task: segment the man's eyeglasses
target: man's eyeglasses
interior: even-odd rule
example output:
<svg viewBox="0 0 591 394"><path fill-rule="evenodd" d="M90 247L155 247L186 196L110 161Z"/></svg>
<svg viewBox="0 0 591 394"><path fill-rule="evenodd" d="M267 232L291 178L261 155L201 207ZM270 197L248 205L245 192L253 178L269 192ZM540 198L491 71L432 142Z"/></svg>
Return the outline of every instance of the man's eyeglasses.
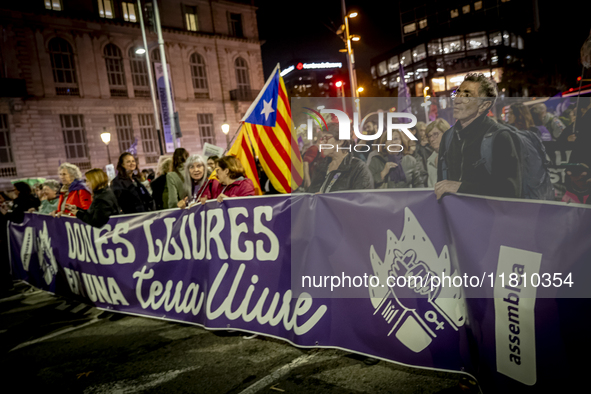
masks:
<svg viewBox="0 0 591 394"><path fill-rule="evenodd" d="M427 137L429 141L435 140L443 133L439 132L431 132Z"/></svg>

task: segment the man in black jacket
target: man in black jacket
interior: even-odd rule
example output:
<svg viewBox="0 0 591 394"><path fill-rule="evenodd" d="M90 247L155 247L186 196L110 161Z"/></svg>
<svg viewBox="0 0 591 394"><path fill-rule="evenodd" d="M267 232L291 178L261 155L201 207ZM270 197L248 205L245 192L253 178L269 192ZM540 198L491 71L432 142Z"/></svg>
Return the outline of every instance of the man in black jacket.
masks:
<svg viewBox="0 0 591 394"><path fill-rule="evenodd" d="M521 197L521 174L518 154L509 129L487 117L488 112L495 102L498 92L496 83L482 74L468 74L456 92L453 114L457 121L453 127L446 132L442 138L438 163L438 181L434 188L438 199L447 193L458 193L517 198ZM490 173L486 168L485 161L481 156L481 146L484 135L495 134L492 147L492 164ZM451 138L451 142L447 145L443 142Z"/></svg>

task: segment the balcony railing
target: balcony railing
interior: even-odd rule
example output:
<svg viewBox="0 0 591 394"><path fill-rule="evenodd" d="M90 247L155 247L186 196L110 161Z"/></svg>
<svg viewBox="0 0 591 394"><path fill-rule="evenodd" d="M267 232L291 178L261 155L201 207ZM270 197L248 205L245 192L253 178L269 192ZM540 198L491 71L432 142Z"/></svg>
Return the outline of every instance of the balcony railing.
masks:
<svg viewBox="0 0 591 394"><path fill-rule="evenodd" d="M257 96L259 92L259 91L255 90L237 89L235 90L231 90L230 93L230 97L231 101L245 101L249 102L254 100Z"/></svg>
<svg viewBox="0 0 591 394"><path fill-rule="evenodd" d="M125 89L111 88L110 91L111 97L128 97L128 94L127 89Z"/></svg>
<svg viewBox="0 0 591 394"><path fill-rule="evenodd" d="M15 165L11 163L7 164L0 164L0 178L5 177L12 177L17 176L17 170Z"/></svg>
<svg viewBox="0 0 591 394"><path fill-rule="evenodd" d="M140 98L149 98L151 94L150 91L151 90L134 89L134 93L135 97Z"/></svg>
<svg viewBox="0 0 591 394"><path fill-rule="evenodd" d="M56 86L56 95L65 96L78 96L80 95L78 87L64 87Z"/></svg>

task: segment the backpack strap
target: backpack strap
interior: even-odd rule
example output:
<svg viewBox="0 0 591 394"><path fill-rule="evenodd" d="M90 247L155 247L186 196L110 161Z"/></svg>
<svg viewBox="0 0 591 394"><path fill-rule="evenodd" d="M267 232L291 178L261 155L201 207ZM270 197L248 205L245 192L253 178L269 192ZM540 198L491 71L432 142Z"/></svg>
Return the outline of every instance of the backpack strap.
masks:
<svg viewBox="0 0 591 394"><path fill-rule="evenodd" d="M481 145L480 153L481 157L480 160L473 165L476 166L480 164L484 164L486 169L489 174L492 174L492 154L494 139L500 130L495 130L497 131L487 132L484 136Z"/></svg>

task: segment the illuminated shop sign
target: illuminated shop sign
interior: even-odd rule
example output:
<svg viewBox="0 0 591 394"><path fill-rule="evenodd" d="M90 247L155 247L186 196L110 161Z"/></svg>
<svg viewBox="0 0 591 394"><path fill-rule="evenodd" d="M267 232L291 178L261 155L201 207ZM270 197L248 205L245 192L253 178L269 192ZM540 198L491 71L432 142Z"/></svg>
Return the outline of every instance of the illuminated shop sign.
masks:
<svg viewBox="0 0 591 394"><path fill-rule="evenodd" d="M299 70L306 69L325 69L338 68L342 68L342 62L322 62L320 63L299 63L295 66L290 66L281 72L281 76L285 76L296 68Z"/></svg>

